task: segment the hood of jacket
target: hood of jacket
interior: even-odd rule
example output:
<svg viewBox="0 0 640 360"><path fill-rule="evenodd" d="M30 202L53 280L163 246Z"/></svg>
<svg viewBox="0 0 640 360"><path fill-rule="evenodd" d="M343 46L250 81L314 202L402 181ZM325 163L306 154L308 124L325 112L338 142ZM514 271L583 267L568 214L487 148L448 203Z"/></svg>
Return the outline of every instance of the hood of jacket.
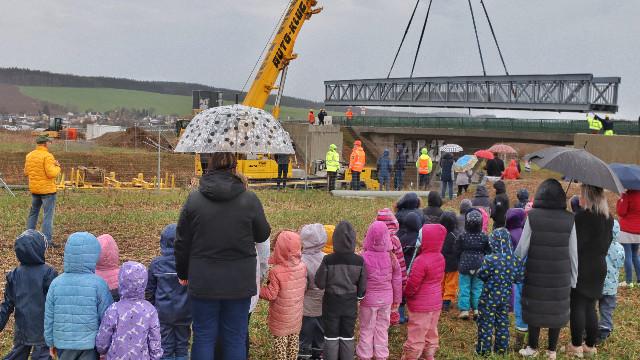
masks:
<svg viewBox="0 0 640 360"><path fill-rule="evenodd" d="M422 229L422 241L420 247L420 253L440 253L446 237L447 231L443 225L437 224L425 224Z"/></svg>
<svg viewBox="0 0 640 360"><path fill-rule="evenodd" d="M399 210L405 209L410 210L418 209L420 207L421 203L421 202L417 194L413 192L410 192L401 197L399 201L397 202L396 207Z"/></svg>
<svg viewBox="0 0 640 360"><path fill-rule="evenodd" d="M369 227L366 234L364 242L364 248L366 251L381 252L388 252L392 250L392 246L388 229L385 223L380 221L374 221Z"/></svg>
<svg viewBox="0 0 640 360"><path fill-rule="evenodd" d="M440 224L444 226L448 233L451 233L456 231L457 225L457 217L455 213L448 211L442 214L440 218Z"/></svg>
<svg viewBox="0 0 640 360"><path fill-rule="evenodd" d="M303 226L300 231L300 237L302 244L302 253L310 255L322 252L323 249L327 243L327 232L322 224L317 223Z"/></svg>
<svg viewBox="0 0 640 360"><path fill-rule="evenodd" d="M422 220L420 216L415 212L410 212L405 216L404 220L404 224L409 232L417 232L419 231L421 226L422 226Z"/></svg>
<svg viewBox="0 0 640 360"><path fill-rule="evenodd" d="M111 290L118 288L118 280L120 267L119 252L118 246L112 236L108 234L103 234L97 238L101 248L99 258L96 267L95 273L106 281Z"/></svg>
<svg viewBox="0 0 640 360"><path fill-rule="evenodd" d="M478 233L482 232L483 222L483 215L479 210L474 208L467 213L465 217L465 231L472 233Z"/></svg>
<svg viewBox="0 0 640 360"><path fill-rule="evenodd" d="M395 216L389 208L385 208L378 211L376 219L378 221L384 222L392 235L395 235L399 229L399 224Z"/></svg>
<svg viewBox="0 0 640 360"><path fill-rule="evenodd" d="M618 236L621 230L620 224L619 224L618 220L614 220L614 222L612 230L612 241L614 242L618 242Z"/></svg>
<svg viewBox="0 0 640 360"><path fill-rule="evenodd" d="M488 192L485 186L481 185L479 185L476 190L475 196L473 196L477 198L482 197L487 197L488 199L489 195Z"/></svg>
<svg viewBox="0 0 640 360"><path fill-rule="evenodd" d="M16 256L21 265L29 266L30 265L40 265L45 263L46 240L43 234L35 230L30 229L25 231L19 235L15 242L15 250Z"/></svg>
<svg viewBox="0 0 640 360"><path fill-rule="evenodd" d="M506 184L501 180L494 182L493 186L496 191L496 194L502 194L506 193Z"/></svg>
<svg viewBox="0 0 640 360"><path fill-rule="evenodd" d="M206 173L200 180L199 190L204 196L213 201L228 201L235 198L246 191L246 187L240 179L230 172L228 171L215 170Z"/></svg>
<svg viewBox="0 0 640 360"><path fill-rule="evenodd" d="M524 209L518 208L510 208L506 213L506 228L510 230L517 229L521 229L524 227L526 220L526 213Z"/></svg>
<svg viewBox="0 0 640 360"><path fill-rule="evenodd" d="M517 169L517 161L514 159L512 159L509 164L509 167L516 169Z"/></svg>
<svg viewBox="0 0 640 360"><path fill-rule="evenodd" d="M119 292L121 299L134 300L141 300L145 299L145 291L148 279L148 274L145 266L138 262L128 261L123 264L119 273Z"/></svg>
<svg viewBox="0 0 640 360"><path fill-rule="evenodd" d="M65 245L63 262L64 260L64 273L95 273L96 268L96 264L99 258L100 252L100 245L97 239L93 234L86 232L77 232L70 235Z"/></svg>
<svg viewBox="0 0 640 360"><path fill-rule="evenodd" d="M451 160L453 160L453 155L450 153L446 152L442 155L442 159Z"/></svg>
<svg viewBox="0 0 640 360"><path fill-rule="evenodd" d="M469 199L464 199L460 204L460 208L459 208L461 216L462 215L466 215L473 207L472 201Z"/></svg>
<svg viewBox="0 0 640 360"><path fill-rule="evenodd" d="M428 206L431 207L435 207L440 208L442 205L442 199L440 193L436 191L430 191L428 195Z"/></svg>
<svg viewBox="0 0 640 360"><path fill-rule="evenodd" d="M530 194L529 193L527 189L519 189L517 192L517 199L521 202L525 203L528 202Z"/></svg>
<svg viewBox="0 0 640 360"><path fill-rule="evenodd" d="M301 260L301 243L300 236L296 233L292 231L282 231L277 235L273 253L270 259L269 264L278 265L289 267L298 265Z"/></svg>
<svg viewBox="0 0 640 360"><path fill-rule="evenodd" d="M383 158L389 158L389 155L390 153L388 149L384 149L383 153L382 157L383 155Z"/></svg>
<svg viewBox="0 0 640 360"><path fill-rule="evenodd" d="M326 254L330 254L334 252L333 247L333 236L335 229L335 225L324 225L324 228L326 232L327 238L326 244L325 245L322 251Z"/></svg>
<svg viewBox="0 0 640 360"><path fill-rule="evenodd" d="M334 144L330 144L329 149L331 151L337 151L337 146Z"/></svg>
<svg viewBox="0 0 640 360"><path fill-rule="evenodd" d="M497 254L508 255L512 255L513 251L511 247L511 238L510 234L506 228L500 228L495 230L490 234L489 238L489 242L491 249L492 253Z"/></svg>
<svg viewBox="0 0 640 360"><path fill-rule="evenodd" d="M174 241L175 243L177 224L168 224L163 230L160 237L160 246L162 255L174 255Z"/></svg>
<svg viewBox="0 0 640 360"><path fill-rule="evenodd" d="M561 209L565 210L567 207L567 202L566 195L562 186L556 179L547 179L540 184L535 195L533 206L533 208L552 209Z"/></svg>
<svg viewBox="0 0 640 360"><path fill-rule="evenodd" d="M333 248L335 253L352 253L355 251L356 243L356 233L354 228L349 222L345 221L341 221L336 227L333 236Z"/></svg>
<svg viewBox="0 0 640 360"><path fill-rule="evenodd" d="M428 150L426 148L422 148L424 149L421 149L421 155L427 155L428 157Z"/></svg>

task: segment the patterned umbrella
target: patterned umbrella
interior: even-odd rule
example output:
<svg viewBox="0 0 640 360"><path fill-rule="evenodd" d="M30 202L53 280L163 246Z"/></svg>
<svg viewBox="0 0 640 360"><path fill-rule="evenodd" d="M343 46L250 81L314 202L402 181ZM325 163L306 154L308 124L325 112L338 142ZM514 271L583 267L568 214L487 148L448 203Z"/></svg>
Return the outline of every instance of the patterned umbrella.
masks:
<svg viewBox="0 0 640 360"><path fill-rule="evenodd" d="M212 153L217 152L250 153L293 154L294 150L289 134L284 130L279 122L270 114L264 110L240 105L231 105L212 108L205 111L194 117L185 130L176 148L175 152Z"/></svg>
<svg viewBox="0 0 640 360"><path fill-rule="evenodd" d="M440 152L451 153L456 153L464 151L462 150L464 149L460 146L456 144L447 144L440 147Z"/></svg>
<svg viewBox="0 0 640 360"><path fill-rule="evenodd" d="M454 165L454 171L457 172L462 172L470 170L474 168L478 161L478 157L471 155L465 155L458 159Z"/></svg>
<svg viewBox="0 0 640 360"><path fill-rule="evenodd" d="M491 151L487 150L478 150L480 151L476 151L474 154L476 157L486 159L491 160L495 158L494 154Z"/></svg>
<svg viewBox="0 0 640 360"><path fill-rule="evenodd" d="M517 154L517 151L512 147L508 145L504 144L496 144L491 147L487 150L493 153L504 154Z"/></svg>

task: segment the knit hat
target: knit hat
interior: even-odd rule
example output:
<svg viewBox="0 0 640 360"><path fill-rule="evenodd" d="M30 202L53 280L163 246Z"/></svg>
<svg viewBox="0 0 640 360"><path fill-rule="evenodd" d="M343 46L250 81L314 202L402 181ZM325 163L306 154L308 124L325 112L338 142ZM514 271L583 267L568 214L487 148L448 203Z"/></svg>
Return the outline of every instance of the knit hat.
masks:
<svg viewBox="0 0 640 360"><path fill-rule="evenodd" d="M396 234L399 228L399 224L395 216L389 208L385 208L378 211L377 216L375 220L384 222L389 230L392 236Z"/></svg>

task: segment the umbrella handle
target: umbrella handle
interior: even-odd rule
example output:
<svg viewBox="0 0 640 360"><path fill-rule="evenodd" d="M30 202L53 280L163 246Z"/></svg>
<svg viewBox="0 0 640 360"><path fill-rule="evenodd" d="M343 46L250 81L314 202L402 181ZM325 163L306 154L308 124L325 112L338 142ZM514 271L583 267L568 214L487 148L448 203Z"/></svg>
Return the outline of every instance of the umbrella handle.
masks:
<svg viewBox="0 0 640 360"><path fill-rule="evenodd" d="M574 180L572 179L570 179L569 183L565 192L565 195L568 196L568 192Z"/></svg>

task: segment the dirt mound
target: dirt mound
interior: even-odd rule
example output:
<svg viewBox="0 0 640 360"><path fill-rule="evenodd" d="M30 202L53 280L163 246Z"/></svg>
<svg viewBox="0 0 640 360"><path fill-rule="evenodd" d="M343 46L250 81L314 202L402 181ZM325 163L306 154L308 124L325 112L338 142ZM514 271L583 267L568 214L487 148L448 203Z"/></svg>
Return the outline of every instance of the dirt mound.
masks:
<svg viewBox="0 0 640 360"><path fill-rule="evenodd" d="M43 102L27 96L21 93L18 86L6 84L0 84L0 113L7 114L25 113L28 114L37 114L43 110L46 104L51 113L64 113L64 108L58 105Z"/></svg>
<svg viewBox="0 0 640 360"><path fill-rule="evenodd" d="M156 132L147 131L140 128L130 127L124 131L108 133L101 136L95 139L95 143L102 146L115 147L121 147L145 149L157 151L158 135ZM160 137L160 145L163 150L172 150L175 146L175 140L173 137L169 138L164 132Z"/></svg>

